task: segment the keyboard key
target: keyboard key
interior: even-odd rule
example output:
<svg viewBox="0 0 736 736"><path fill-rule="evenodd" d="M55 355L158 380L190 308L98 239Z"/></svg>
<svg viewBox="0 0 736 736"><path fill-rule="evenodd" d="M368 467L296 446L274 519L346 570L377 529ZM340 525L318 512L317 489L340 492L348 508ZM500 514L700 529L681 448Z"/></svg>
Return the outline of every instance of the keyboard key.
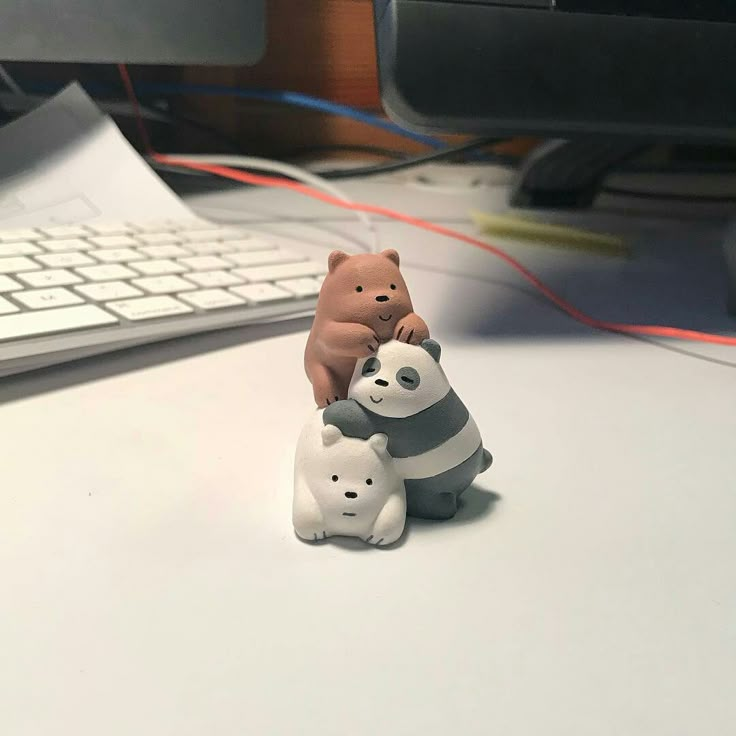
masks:
<svg viewBox="0 0 736 736"><path fill-rule="evenodd" d="M309 261L304 262L281 264L238 269L233 269L234 273L248 281L254 282L273 281L288 279L314 276L324 274L327 269L326 264Z"/></svg>
<svg viewBox="0 0 736 736"><path fill-rule="evenodd" d="M85 237L91 233L84 226L78 225L60 225L56 226L40 228L41 232L50 238L68 238Z"/></svg>
<svg viewBox="0 0 736 736"><path fill-rule="evenodd" d="M0 275L0 293L9 292L21 289L22 287L18 282L5 275Z"/></svg>
<svg viewBox="0 0 736 736"><path fill-rule="evenodd" d="M222 289L209 289L180 294L179 298L198 308L205 310L211 310L244 305L244 300Z"/></svg>
<svg viewBox="0 0 736 736"><path fill-rule="evenodd" d="M43 236L37 231L33 229L20 228L18 229L0 231L0 243L20 241L37 240Z"/></svg>
<svg viewBox="0 0 736 736"><path fill-rule="evenodd" d="M123 263L143 259L144 256L135 250L128 248L112 249L105 249L92 252L92 255L98 260L105 263Z"/></svg>
<svg viewBox="0 0 736 736"><path fill-rule="evenodd" d="M226 242L209 241L207 242L198 242L194 243L190 242L186 243L186 249L198 255L209 255L226 253L234 250L232 243L234 241Z"/></svg>
<svg viewBox="0 0 736 736"><path fill-rule="evenodd" d="M77 269L77 273L86 279L92 281L102 281L126 279L137 276L135 272L125 266L118 264L109 264L104 265L90 266Z"/></svg>
<svg viewBox="0 0 736 736"><path fill-rule="evenodd" d="M208 271L231 268L231 264L221 258L214 256L193 256L195 257L182 258L178 261L189 269L195 271Z"/></svg>
<svg viewBox="0 0 736 736"><path fill-rule="evenodd" d="M12 294L13 298L22 303L27 307L31 309L43 309L53 307L60 307L83 303L83 299L72 292L64 288L51 288L47 289L19 292Z"/></svg>
<svg viewBox="0 0 736 736"><path fill-rule="evenodd" d="M12 257L10 258L0 258L0 274L17 273L24 271L28 271L37 270L41 268L39 264L32 260L26 257Z"/></svg>
<svg viewBox="0 0 736 736"><path fill-rule="evenodd" d="M152 277L136 279L132 282L135 286L147 292L154 294L164 294L175 293L187 290L192 290L196 288L194 284L177 276L161 276L157 277Z"/></svg>
<svg viewBox="0 0 736 736"><path fill-rule="evenodd" d="M272 264L297 262L306 260L306 256L302 255L286 250L273 250L246 252L230 253L223 256L233 264L243 267Z"/></svg>
<svg viewBox="0 0 736 736"><path fill-rule="evenodd" d="M230 291L245 298L246 300L255 304L260 304L277 301L292 299L292 295L287 291L267 283L255 283L236 287L231 287Z"/></svg>
<svg viewBox="0 0 736 736"><path fill-rule="evenodd" d="M86 227L97 235L129 235L136 231L127 223L104 222L100 222L98 223L89 223Z"/></svg>
<svg viewBox="0 0 736 736"><path fill-rule="evenodd" d="M169 259L162 259L158 260L142 261L130 264L131 266L142 274L151 276L158 275L176 274L181 273L187 270L184 266Z"/></svg>
<svg viewBox="0 0 736 736"><path fill-rule="evenodd" d="M0 315L7 314L19 311L19 309L9 301L1 296L0 299Z"/></svg>
<svg viewBox="0 0 736 736"><path fill-rule="evenodd" d="M301 278L295 279L277 281L276 286L284 289L298 297L309 297L318 295L322 285L315 279L311 278Z"/></svg>
<svg viewBox="0 0 736 736"><path fill-rule="evenodd" d="M91 249L92 245L86 241L76 238L70 239L48 240L40 240L38 244L50 252L60 252L83 251Z"/></svg>
<svg viewBox="0 0 736 736"><path fill-rule="evenodd" d="M0 317L0 340L14 339L52 333L78 330L98 326L116 324L119 320L114 316L94 305L85 304L76 306L23 313Z"/></svg>
<svg viewBox="0 0 736 736"><path fill-rule="evenodd" d="M38 246L26 241L19 242L16 242L4 244L0 244L0 257L26 255L30 255L42 252Z"/></svg>
<svg viewBox="0 0 736 736"><path fill-rule="evenodd" d="M72 252L68 253L54 253L36 256L36 259L48 267L57 268L82 266L96 263L93 259L81 252Z"/></svg>
<svg viewBox="0 0 736 736"><path fill-rule="evenodd" d="M142 233L137 236L137 240L147 245L175 244L181 242L182 238L178 235L171 232L158 232L154 233Z"/></svg>
<svg viewBox="0 0 736 736"><path fill-rule="evenodd" d="M242 284L243 280L226 271L219 270L217 271L198 272L185 274L185 278L193 282L202 287L225 287L235 285Z"/></svg>
<svg viewBox="0 0 736 736"><path fill-rule="evenodd" d="M53 269L34 272L22 273L18 274L18 278L30 286L35 287L64 286L82 282L82 280L78 275L66 269Z"/></svg>
<svg viewBox="0 0 736 736"><path fill-rule="evenodd" d="M178 245L168 244L170 245L162 245L146 246L138 248L139 252L140 252L151 258L158 259L163 259L181 257L185 257L191 255L189 251Z"/></svg>
<svg viewBox="0 0 736 736"><path fill-rule="evenodd" d="M274 250L279 247L276 243L259 238L254 237L246 239L228 241L227 244L231 246L234 251L243 252Z"/></svg>
<svg viewBox="0 0 736 736"><path fill-rule="evenodd" d="M128 320L137 321L178 315L188 313L193 311L191 307L169 296L155 296L107 303L107 307Z"/></svg>
<svg viewBox="0 0 736 736"><path fill-rule="evenodd" d="M109 281L107 282L80 285L75 287L76 291L82 294L91 300L101 302L113 300L128 299L143 295L143 293L129 284L121 281Z"/></svg>
<svg viewBox="0 0 736 736"><path fill-rule="evenodd" d="M110 235L108 236L100 236L90 237L89 241L93 244L101 248L120 248L140 245L134 238L126 235Z"/></svg>
<svg viewBox="0 0 736 736"><path fill-rule="evenodd" d="M234 240L242 239L244 236L244 232L231 228L215 228L209 229L194 230L181 233L182 241L191 242Z"/></svg>

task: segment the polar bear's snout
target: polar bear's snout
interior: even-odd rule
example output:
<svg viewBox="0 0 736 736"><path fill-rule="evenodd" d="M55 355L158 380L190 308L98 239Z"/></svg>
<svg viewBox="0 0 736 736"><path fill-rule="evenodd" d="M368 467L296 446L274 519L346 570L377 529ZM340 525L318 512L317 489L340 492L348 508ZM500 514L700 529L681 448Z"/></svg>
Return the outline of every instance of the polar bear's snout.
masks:
<svg viewBox="0 0 736 736"><path fill-rule="evenodd" d="M349 499L353 499L357 498L358 494L356 492L352 491L346 491L344 495L345 495L345 497Z"/></svg>

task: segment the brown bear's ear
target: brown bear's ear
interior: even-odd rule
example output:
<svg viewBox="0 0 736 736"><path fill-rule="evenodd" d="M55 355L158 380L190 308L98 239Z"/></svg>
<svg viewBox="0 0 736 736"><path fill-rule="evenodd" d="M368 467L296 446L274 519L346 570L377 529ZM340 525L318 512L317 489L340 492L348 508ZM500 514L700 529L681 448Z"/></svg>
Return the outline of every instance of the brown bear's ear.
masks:
<svg viewBox="0 0 736 736"><path fill-rule="evenodd" d="M400 260L399 253L394 249L386 249L379 254L383 256L394 262L398 267L400 264Z"/></svg>
<svg viewBox="0 0 736 736"><path fill-rule="evenodd" d="M330 272L333 272L338 265L350 257L349 255L341 251L336 250L336 251L331 252L328 258L328 267Z"/></svg>

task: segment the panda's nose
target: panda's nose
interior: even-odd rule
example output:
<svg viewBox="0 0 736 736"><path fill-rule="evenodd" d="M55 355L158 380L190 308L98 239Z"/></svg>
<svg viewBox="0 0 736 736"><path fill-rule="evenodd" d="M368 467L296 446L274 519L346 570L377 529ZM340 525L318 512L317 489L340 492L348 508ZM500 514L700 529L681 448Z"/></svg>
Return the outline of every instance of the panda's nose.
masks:
<svg viewBox="0 0 736 736"><path fill-rule="evenodd" d="M382 387L386 387L389 385L387 381L383 379L375 379L375 384Z"/></svg>
<svg viewBox="0 0 736 736"><path fill-rule="evenodd" d="M380 295L376 297L375 298L377 302L385 302L389 300L389 297L386 295Z"/></svg>
<svg viewBox="0 0 736 736"><path fill-rule="evenodd" d="M351 491L346 491L344 495L349 499L353 499L357 498L358 493Z"/></svg>

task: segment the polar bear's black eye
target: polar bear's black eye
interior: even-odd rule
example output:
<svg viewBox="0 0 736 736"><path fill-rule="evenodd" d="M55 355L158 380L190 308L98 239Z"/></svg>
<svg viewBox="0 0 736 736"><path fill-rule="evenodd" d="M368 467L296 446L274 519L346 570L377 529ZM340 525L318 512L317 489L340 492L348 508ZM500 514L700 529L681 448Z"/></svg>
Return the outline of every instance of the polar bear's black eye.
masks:
<svg viewBox="0 0 736 736"><path fill-rule="evenodd" d="M373 357L367 360L364 364L361 372L363 377L370 376L376 374L380 370L381 366L380 362L377 358Z"/></svg>
<svg viewBox="0 0 736 736"><path fill-rule="evenodd" d="M337 482L339 479L337 475L332 475L331 479L333 482Z"/></svg>
<svg viewBox="0 0 736 736"><path fill-rule="evenodd" d="M356 287L356 292L360 292L359 293L363 291L363 287L359 285L359 286Z"/></svg>
<svg viewBox="0 0 736 736"><path fill-rule="evenodd" d="M370 486L373 482L371 478L367 478L369 479L366 479L366 484Z"/></svg>
<svg viewBox="0 0 736 736"><path fill-rule="evenodd" d="M420 384L420 375L414 368L408 367L403 367L397 372L396 377L398 383L404 388L412 391L417 389Z"/></svg>

